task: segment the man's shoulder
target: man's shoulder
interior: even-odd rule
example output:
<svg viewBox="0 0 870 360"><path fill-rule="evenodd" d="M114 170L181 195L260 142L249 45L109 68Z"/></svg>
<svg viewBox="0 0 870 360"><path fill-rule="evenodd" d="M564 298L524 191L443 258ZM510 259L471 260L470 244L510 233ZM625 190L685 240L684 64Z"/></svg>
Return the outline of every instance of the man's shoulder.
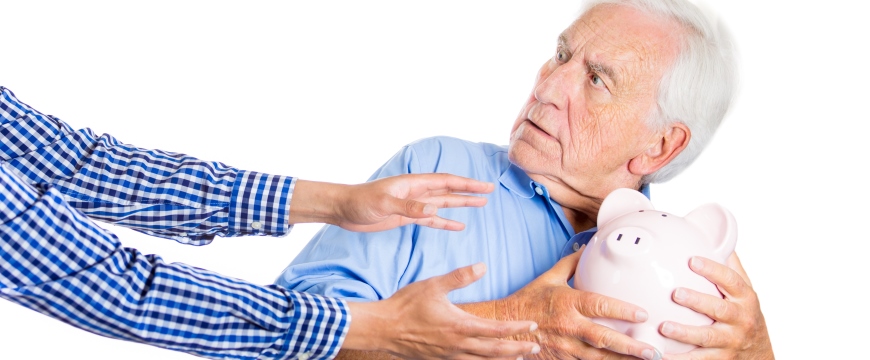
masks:
<svg viewBox="0 0 870 360"><path fill-rule="evenodd" d="M449 136L436 136L421 139L410 143L406 145L419 155L424 154L436 154L440 156L448 156L461 155L466 156L470 155L491 156L497 155L501 153L506 154L507 150L507 146L481 142L475 142Z"/></svg>
<svg viewBox="0 0 870 360"><path fill-rule="evenodd" d="M418 140L406 145L406 152L420 165L419 172L443 172L466 176L470 176L481 171L491 172L499 174L509 165L506 146L482 142L476 142L448 136L437 136Z"/></svg>

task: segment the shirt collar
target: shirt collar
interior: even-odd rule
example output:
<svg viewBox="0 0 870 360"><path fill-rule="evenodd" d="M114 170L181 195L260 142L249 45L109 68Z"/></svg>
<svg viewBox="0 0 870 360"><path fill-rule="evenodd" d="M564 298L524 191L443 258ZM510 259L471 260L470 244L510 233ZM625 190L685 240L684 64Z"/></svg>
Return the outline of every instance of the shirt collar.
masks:
<svg viewBox="0 0 870 360"><path fill-rule="evenodd" d="M532 179L520 168L514 164L512 162L507 169L500 175L499 182L509 190L518 196L525 198L532 198L535 194L534 189L535 185ZM643 195L650 199L650 188L649 184L643 184L639 190Z"/></svg>
<svg viewBox="0 0 870 360"><path fill-rule="evenodd" d="M646 183L648 184L643 184L641 188L639 190L641 193L649 199L650 199L650 184Z"/></svg>
<svg viewBox="0 0 870 360"><path fill-rule="evenodd" d="M511 163L507 169L503 172L499 178L500 183L513 193L520 197L528 199L533 197L535 193L533 188L534 186L532 179L520 168L512 163Z"/></svg>

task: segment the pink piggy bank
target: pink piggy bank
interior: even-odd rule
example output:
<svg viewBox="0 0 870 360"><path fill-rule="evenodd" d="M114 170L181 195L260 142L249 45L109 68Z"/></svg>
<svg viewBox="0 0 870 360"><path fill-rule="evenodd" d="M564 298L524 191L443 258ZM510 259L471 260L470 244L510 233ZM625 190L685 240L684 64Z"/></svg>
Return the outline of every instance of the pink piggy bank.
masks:
<svg viewBox="0 0 870 360"><path fill-rule="evenodd" d="M717 296L722 296L714 284L692 271L688 266L691 256L701 256L723 263L734 250L737 236L736 221L727 210L716 204L707 204L699 207L682 217L655 210L651 202L640 192L628 189L618 189L607 195L600 208L597 221L598 231L588 244L579 261L574 278L574 288L608 296L640 306L648 312L649 318L645 323L632 323L618 320L597 318L592 320L653 346L663 353L685 353L696 347L663 337L657 330L665 320L690 325L700 326L712 324L711 318L673 302L672 293L678 286Z"/></svg>

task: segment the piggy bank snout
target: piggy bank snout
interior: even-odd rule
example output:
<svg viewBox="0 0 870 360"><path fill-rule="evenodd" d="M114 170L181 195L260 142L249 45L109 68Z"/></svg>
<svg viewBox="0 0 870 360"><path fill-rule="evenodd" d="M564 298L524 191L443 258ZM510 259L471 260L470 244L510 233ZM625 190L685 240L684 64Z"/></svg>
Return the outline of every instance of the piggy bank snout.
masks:
<svg viewBox="0 0 870 360"><path fill-rule="evenodd" d="M615 229L607 235L603 245L606 254L616 257L633 257L647 254L655 241L652 235L646 230L640 227L625 226Z"/></svg>

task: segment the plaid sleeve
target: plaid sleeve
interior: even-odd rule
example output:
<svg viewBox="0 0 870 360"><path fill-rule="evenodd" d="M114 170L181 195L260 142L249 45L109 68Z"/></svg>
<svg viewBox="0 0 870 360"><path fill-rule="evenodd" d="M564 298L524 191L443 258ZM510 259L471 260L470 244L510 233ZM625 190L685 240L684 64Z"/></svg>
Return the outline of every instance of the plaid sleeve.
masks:
<svg viewBox="0 0 870 360"><path fill-rule="evenodd" d="M262 287L179 263L166 264L159 256L141 254L134 249L122 248L115 236L93 224L88 218L68 205L60 194L53 188L43 192L32 188L0 164L0 198L5 199L0 209L0 297L93 333L113 338L144 343L213 359L281 359L290 358L331 359L336 355L346 335L350 319L346 303L341 300L290 291L274 285Z"/></svg>
<svg viewBox="0 0 870 360"><path fill-rule="evenodd" d="M216 236L268 235L281 236L289 232L289 204L295 178L239 170L218 162L207 162L182 154L140 148L121 142L109 134L98 135L89 129L75 131L60 119L40 112L20 101L6 88L0 87L0 138L3 142L0 151L0 161L6 161L16 174L32 185L50 185L62 194L69 204L92 218L131 228L149 234L195 245L207 244Z"/></svg>

